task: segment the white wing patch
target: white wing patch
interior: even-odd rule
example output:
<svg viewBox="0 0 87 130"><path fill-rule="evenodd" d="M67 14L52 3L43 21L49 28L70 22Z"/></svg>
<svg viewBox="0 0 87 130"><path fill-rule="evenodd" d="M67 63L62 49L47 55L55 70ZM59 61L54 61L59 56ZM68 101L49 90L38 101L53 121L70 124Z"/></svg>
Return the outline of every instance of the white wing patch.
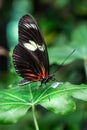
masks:
<svg viewBox="0 0 87 130"><path fill-rule="evenodd" d="M41 46L37 44L37 48L41 51L44 51L45 49L44 43L42 46Z"/></svg>
<svg viewBox="0 0 87 130"><path fill-rule="evenodd" d="M35 24L31 24L25 23L24 26L26 26L28 28L32 28L38 30L37 26Z"/></svg>
<svg viewBox="0 0 87 130"><path fill-rule="evenodd" d="M37 46L35 42L30 40L29 39L29 43L24 43L24 46L28 49L32 51L35 51L37 48Z"/></svg>
<svg viewBox="0 0 87 130"><path fill-rule="evenodd" d="M29 40L29 43L24 43L25 48L29 49L27 50L36 51L38 48L38 50L42 51L46 50L45 49L44 43L43 45L39 45L34 42L35 41Z"/></svg>

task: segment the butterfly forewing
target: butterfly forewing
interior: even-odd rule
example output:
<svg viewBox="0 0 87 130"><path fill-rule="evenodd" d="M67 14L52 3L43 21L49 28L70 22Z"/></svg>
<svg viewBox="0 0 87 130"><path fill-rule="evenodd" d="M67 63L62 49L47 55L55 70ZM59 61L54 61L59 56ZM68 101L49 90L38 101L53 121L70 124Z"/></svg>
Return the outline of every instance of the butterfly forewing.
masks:
<svg viewBox="0 0 87 130"><path fill-rule="evenodd" d="M40 80L44 78L48 78L49 70L49 62L47 50L46 45L39 28L36 22L32 17L33 16L27 15L26 15L22 17L19 22L19 33L18 31L19 35L19 43L15 48L13 54L13 59L14 65L16 69L16 72L25 79L28 79L30 81L36 81Z"/></svg>
<svg viewBox="0 0 87 130"><path fill-rule="evenodd" d="M43 45L41 44L45 41L44 40L41 33L39 28L36 22L32 16L30 15L26 15L22 17L19 22L19 43L29 42L29 40L33 41L34 42L39 44L37 45Z"/></svg>

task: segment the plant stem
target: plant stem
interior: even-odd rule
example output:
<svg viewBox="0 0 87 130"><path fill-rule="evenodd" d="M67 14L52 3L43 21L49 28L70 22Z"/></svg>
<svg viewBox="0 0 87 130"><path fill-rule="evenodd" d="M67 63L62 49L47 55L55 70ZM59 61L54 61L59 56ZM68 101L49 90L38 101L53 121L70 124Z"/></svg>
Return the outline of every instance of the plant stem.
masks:
<svg viewBox="0 0 87 130"><path fill-rule="evenodd" d="M36 105L32 104L32 109L34 122L36 130L39 130L39 128L37 120L35 114L35 106Z"/></svg>

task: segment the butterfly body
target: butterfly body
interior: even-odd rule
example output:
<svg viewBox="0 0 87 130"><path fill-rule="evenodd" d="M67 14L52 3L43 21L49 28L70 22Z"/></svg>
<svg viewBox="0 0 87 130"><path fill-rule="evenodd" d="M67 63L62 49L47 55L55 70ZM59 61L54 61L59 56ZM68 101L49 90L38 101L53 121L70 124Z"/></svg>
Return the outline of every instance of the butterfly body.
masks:
<svg viewBox="0 0 87 130"><path fill-rule="evenodd" d="M45 83L49 81L49 80L53 78L53 74L49 75L49 61L47 49L44 39L36 22L31 15L25 15L20 19L18 29L19 27L19 42L16 46L13 52L13 61L16 71L20 76L24 78L19 84L19 85L23 85L33 81L35 82L37 81L41 81L41 83Z"/></svg>

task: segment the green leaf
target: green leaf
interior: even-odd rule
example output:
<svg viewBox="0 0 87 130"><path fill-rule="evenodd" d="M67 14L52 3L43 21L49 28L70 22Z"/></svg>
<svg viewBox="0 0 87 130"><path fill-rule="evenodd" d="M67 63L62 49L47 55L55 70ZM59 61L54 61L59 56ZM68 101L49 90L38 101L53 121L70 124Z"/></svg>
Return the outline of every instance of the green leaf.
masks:
<svg viewBox="0 0 87 130"><path fill-rule="evenodd" d="M68 58L64 64L67 64L77 59L82 59L87 60L87 48L86 50L87 46L87 24L80 24L79 26L72 31L71 35L71 39L70 43L64 35L61 35L57 38L59 39L56 39L54 46L48 48L50 62L51 64L56 63L57 63L61 64L71 52L75 49L75 52ZM86 65L87 67L87 62Z"/></svg>
<svg viewBox="0 0 87 130"><path fill-rule="evenodd" d="M60 113L62 114L73 111L76 109L76 105L73 98L70 97L73 97L77 99L80 99L86 101L87 101L87 86L83 84L84 85L75 85L68 83L64 83L66 84L63 84L53 90L54 89L52 89L47 92L48 94L49 99L48 97L48 99L44 97L42 101L43 102L40 102L42 106L46 107L47 109L52 111L56 113Z"/></svg>
<svg viewBox="0 0 87 130"><path fill-rule="evenodd" d="M54 46L51 46L48 48L49 58L51 64L57 63L58 64L62 64L65 59L72 53L75 48L69 45L71 44L68 44L68 40L66 36L61 34L61 35L58 36L58 39L57 37L54 43L56 43L52 45ZM73 53L65 62L64 64L67 64L73 61L74 59L75 61L75 57Z"/></svg>
<svg viewBox="0 0 87 130"><path fill-rule="evenodd" d="M87 101L87 86L83 84L81 85L75 85L68 83L61 84L59 85L55 88L53 88L54 86L55 85L51 82L46 85L44 83L40 88L40 82L35 82L37 83L32 83L28 85L22 86L24 87L17 87L5 90L0 90L0 122L3 123L14 123L18 121L21 117L23 117L32 106L33 105L41 105L47 109L56 113L66 114L66 113L74 111L76 109L76 105L74 99L74 98L82 100Z"/></svg>
<svg viewBox="0 0 87 130"><path fill-rule="evenodd" d="M0 91L0 122L7 123L14 123L22 116L26 113L29 108L29 106L26 102L24 95L24 93L22 96L22 90L15 88L16 89L12 89Z"/></svg>
<svg viewBox="0 0 87 130"><path fill-rule="evenodd" d="M64 61L64 64L67 64L75 60L75 55L73 55L77 52L75 52L65 61L66 58L73 52L75 48L72 47L68 45L62 44L61 45L56 43L54 46L48 48L48 49L49 56L50 64L54 64L54 63L58 64L62 64Z"/></svg>
<svg viewBox="0 0 87 130"><path fill-rule="evenodd" d="M86 50L87 46L87 25L86 24L82 24L76 28L72 33L71 38L72 38L71 45L73 47L76 49L76 53L74 54L76 58L86 59L87 57L87 48Z"/></svg>
<svg viewBox="0 0 87 130"><path fill-rule="evenodd" d="M49 110L53 111L53 112L62 114L67 113L70 111L71 111L75 110L76 106L72 99L67 97L67 95L61 96L63 95L59 96L61 95L58 96L55 98L52 97L51 99L47 100L46 99L44 103L44 101L40 104L45 107ZM49 98L50 98L50 97L49 96ZM51 100L51 101L50 102L50 100Z"/></svg>
<svg viewBox="0 0 87 130"><path fill-rule="evenodd" d="M82 24L76 28L72 34L72 37L71 46L76 49L75 55L74 53L76 59L83 59L84 61L84 65L86 77L87 77L87 48L86 50L87 46L87 24Z"/></svg>

